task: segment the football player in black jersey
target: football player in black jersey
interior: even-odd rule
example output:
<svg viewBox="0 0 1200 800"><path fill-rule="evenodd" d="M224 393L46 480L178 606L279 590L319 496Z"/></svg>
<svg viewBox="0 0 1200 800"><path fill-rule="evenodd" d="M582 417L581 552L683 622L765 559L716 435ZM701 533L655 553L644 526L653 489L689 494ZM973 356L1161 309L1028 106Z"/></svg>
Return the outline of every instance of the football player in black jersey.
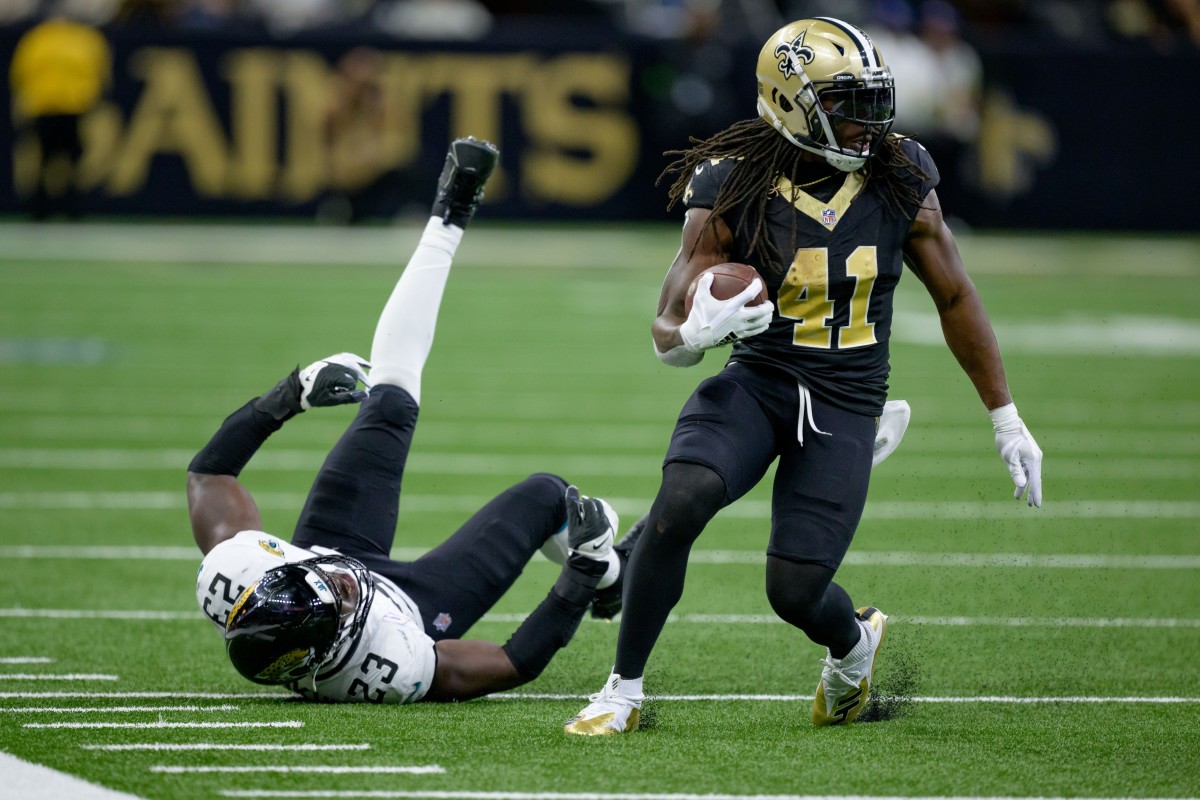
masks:
<svg viewBox="0 0 1200 800"><path fill-rule="evenodd" d="M733 341L729 362L721 372L701 383L681 411L664 463L662 483L625 577L624 606L614 668L602 691L564 727L569 734L607 735L637 728L645 665L669 613L681 596L690 548L714 514L753 488L777 459L766 573L767 595L776 614L828 649L811 713L815 726L853 722L867 701L874 662L885 632L886 616L874 607L856 608L834 579L866 505L876 423L886 400L893 293L906 263L936 304L947 343L992 417L996 446L1016 485L1015 496L1041 506L1041 451L1020 418L1009 391L997 343L978 293L967 275L934 191L939 173L920 143L889 132L894 116L894 80L877 48L863 30L834 18L814 18L790 23L769 38L758 59L758 115L673 154L669 198L687 206L680 251L665 278L651 334L660 360L678 367L696 365L708 349ZM750 263L764 277L771 302L744 306L759 291L758 280L730 300L713 299L708 275L699 279L690 315L684 315L684 294L705 268L726 262Z"/></svg>

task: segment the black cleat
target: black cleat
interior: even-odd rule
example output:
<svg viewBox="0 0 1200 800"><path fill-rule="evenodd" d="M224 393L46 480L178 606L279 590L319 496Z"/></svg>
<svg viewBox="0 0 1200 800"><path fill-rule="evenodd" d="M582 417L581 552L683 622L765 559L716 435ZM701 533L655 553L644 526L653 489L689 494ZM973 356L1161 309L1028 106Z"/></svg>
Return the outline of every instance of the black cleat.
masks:
<svg viewBox="0 0 1200 800"><path fill-rule="evenodd" d="M499 154L497 148L489 142L476 140L473 136L454 140L449 147L443 171L439 179L436 198L432 208L432 216L441 218L444 224L465 228L482 200L484 186L497 164Z"/></svg>
<svg viewBox="0 0 1200 800"><path fill-rule="evenodd" d="M647 517L644 516L633 525L613 548L620 560L621 570L616 581L609 587L596 591L591 606L591 617L597 619L612 620L622 609L622 593L623 581L630 554L645 527Z"/></svg>

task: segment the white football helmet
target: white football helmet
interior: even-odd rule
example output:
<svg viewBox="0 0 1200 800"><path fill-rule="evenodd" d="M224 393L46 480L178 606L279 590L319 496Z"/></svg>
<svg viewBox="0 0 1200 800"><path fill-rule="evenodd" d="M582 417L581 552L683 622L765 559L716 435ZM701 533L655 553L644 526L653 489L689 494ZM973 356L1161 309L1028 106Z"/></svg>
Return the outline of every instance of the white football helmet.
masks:
<svg viewBox="0 0 1200 800"><path fill-rule="evenodd" d="M883 141L894 120L894 80L880 53L866 33L851 24L826 16L789 23L770 37L761 49L757 64L758 114L794 145L822 157L839 170L850 172L861 168L872 154L872 147ZM851 123L850 139L839 142L834 129L841 123Z"/></svg>

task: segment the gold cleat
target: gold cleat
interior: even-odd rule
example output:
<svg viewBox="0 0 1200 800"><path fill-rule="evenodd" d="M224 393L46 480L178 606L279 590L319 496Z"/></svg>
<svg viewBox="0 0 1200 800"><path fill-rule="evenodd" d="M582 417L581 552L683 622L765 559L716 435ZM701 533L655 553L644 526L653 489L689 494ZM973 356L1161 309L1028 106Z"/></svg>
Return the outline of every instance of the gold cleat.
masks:
<svg viewBox="0 0 1200 800"><path fill-rule="evenodd" d="M853 662L829 657L822 659L823 669L820 681L816 690L812 712L813 726L825 726L847 724L855 720L867 703L875 659L885 635L887 616L874 607L859 608L856 616L870 647L869 652L863 657Z"/></svg>
<svg viewBox="0 0 1200 800"><path fill-rule="evenodd" d="M590 696L591 703L563 726L566 734L589 736L612 735L631 732L638 728L640 717L640 707L643 697L630 698L619 694L619 676L613 674L601 692Z"/></svg>

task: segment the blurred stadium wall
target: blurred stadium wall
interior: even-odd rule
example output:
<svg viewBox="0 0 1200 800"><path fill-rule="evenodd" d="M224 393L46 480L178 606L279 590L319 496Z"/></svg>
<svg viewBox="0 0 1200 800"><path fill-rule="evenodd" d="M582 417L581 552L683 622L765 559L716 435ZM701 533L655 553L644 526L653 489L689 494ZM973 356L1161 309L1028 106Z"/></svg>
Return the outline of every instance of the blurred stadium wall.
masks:
<svg viewBox="0 0 1200 800"><path fill-rule="evenodd" d="M103 102L84 119L82 180L87 213L109 216L313 217L331 188L328 111L338 89L337 66L344 53L367 44L377 51L378 125L373 170L393 180L377 211L382 217L405 211L407 196L424 208L448 138L469 133L501 144L503 173L489 188L489 219L662 220L665 192L653 183L669 159L662 153L754 113L756 42L698 46L584 26L550 26L531 20L480 42L371 41L312 31L282 39L265 35L143 30L111 31L112 79ZM930 145L943 173L943 202L952 216L971 226L1036 229L1196 230L1199 110L1195 92L1200 50L1161 54L1149 48L1071 47L1045 41L1022 47L978 45L984 77L979 137L950 153ZM37 147L10 110L0 122L0 214L17 214L29 187ZM8 64L25 26L0 27L0 63ZM0 109L14 108L6 80Z"/></svg>

